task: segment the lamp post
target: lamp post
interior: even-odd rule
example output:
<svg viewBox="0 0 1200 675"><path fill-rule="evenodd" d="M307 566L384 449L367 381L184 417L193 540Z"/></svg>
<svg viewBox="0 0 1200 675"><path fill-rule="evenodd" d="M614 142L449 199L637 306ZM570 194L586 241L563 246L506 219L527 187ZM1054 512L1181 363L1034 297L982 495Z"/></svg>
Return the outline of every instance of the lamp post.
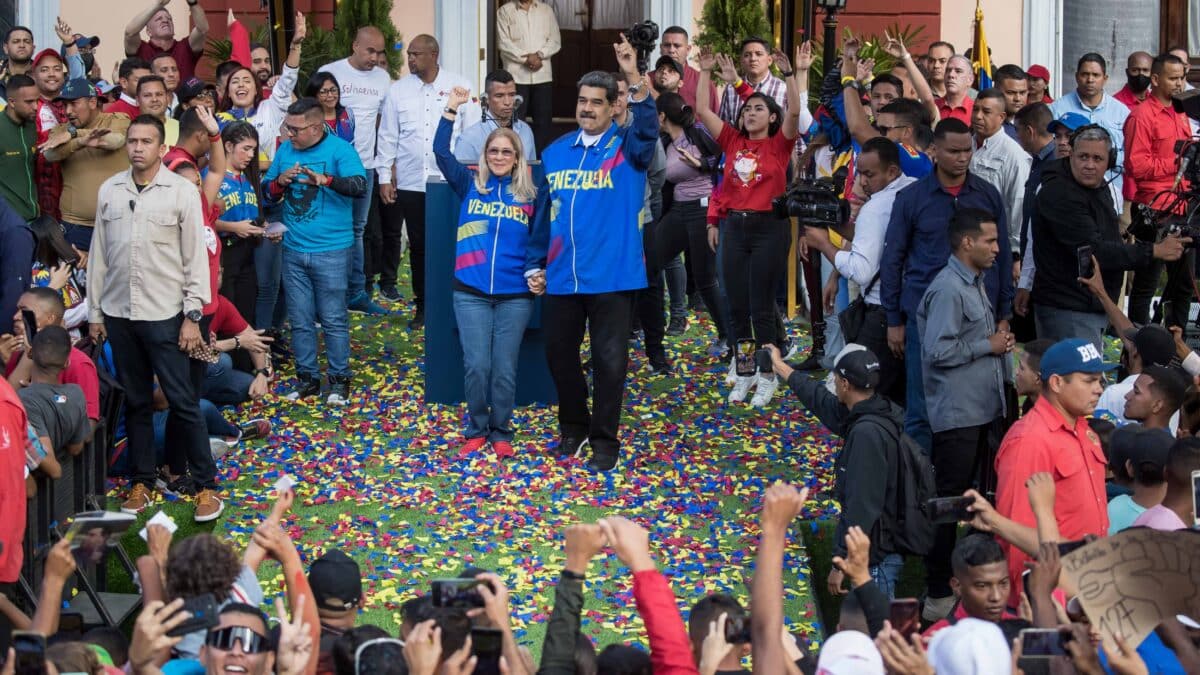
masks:
<svg viewBox="0 0 1200 675"><path fill-rule="evenodd" d="M823 23L824 31L823 64L826 69L831 68L837 53L837 13L846 8L847 0L815 0L815 6L825 9L826 15Z"/></svg>

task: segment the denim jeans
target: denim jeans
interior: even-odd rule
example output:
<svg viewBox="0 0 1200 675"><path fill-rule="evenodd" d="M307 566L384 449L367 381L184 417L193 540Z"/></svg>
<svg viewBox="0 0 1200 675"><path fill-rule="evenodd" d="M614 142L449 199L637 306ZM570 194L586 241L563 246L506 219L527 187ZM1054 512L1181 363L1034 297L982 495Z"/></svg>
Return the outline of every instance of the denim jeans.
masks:
<svg viewBox="0 0 1200 675"><path fill-rule="evenodd" d="M517 366L522 339L533 309L533 299L528 297L501 299L486 297L456 290L453 295L453 305L464 357L465 392L469 415L467 438L487 438L491 441L511 441L514 435L511 420L515 399Z"/></svg>
<svg viewBox="0 0 1200 675"><path fill-rule="evenodd" d="M686 276L682 255L676 255L663 266L670 303L669 302L670 315L671 320L686 320L687 314Z"/></svg>
<svg viewBox="0 0 1200 675"><path fill-rule="evenodd" d="M282 254L283 246L281 242L273 242L264 238L255 249L254 262L257 278L256 308L253 322L256 329L282 328L286 312L284 297L281 293Z"/></svg>
<svg viewBox="0 0 1200 675"><path fill-rule="evenodd" d="M905 335L906 403L904 431L911 437L929 454L932 450L932 430L928 419L923 382L923 372L921 354L921 343L915 314L907 319Z"/></svg>
<svg viewBox="0 0 1200 675"><path fill-rule="evenodd" d="M236 405L248 400L248 390L255 377L249 373L235 369L230 354L222 352L219 356L218 362L207 365L206 374L202 394L203 398L207 399L218 405Z"/></svg>
<svg viewBox="0 0 1200 675"><path fill-rule="evenodd" d="M63 229L64 238L72 245L81 251L85 252L89 251L94 228L90 226L75 224L64 221L60 221Z"/></svg>
<svg viewBox="0 0 1200 675"><path fill-rule="evenodd" d="M316 323L320 322L324 335L330 377L350 377L349 358L349 324L346 298L347 272L350 256L350 248L318 253L304 253L284 246L283 253L283 281L288 301L288 311L297 375L307 379L319 379L320 371L318 361Z"/></svg>
<svg viewBox="0 0 1200 675"><path fill-rule="evenodd" d="M885 556L878 565L869 567L869 573L879 589L885 593L891 601L895 597L895 587L899 579L904 566L904 559L899 553L892 553Z"/></svg>
<svg viewBox="0 0 1200 675"><path fill-rule="evenodd" d="M1038 337L1058 341L1071 338L1082 338L1092 342L1100 353L1104 352L1103 334L1108 326L1108 320L1105 314L1101 313L1082 312L1047 306L1043 304L1034 304L1034 313Z"/></svg>
<svg viewBox="0 0 1200 675"><path fill-rule="evenodd" d="M209 437L237 437L240 429L227 420L219 408L213 402L201 397L199 404ZM166 464L165 456L166 430L169 414L167 410L155 412L153 417L154 439L158 465Z"/></svg>
<svg viewBox="0 0 1200 675"><path fill-rule="evenodd" d="M774 218L770 212L731 212L723 228L720 262L731 314L730 333L732 340L754 339L759 347L780 341L774 291L786 275L786 258L791 236L788 221ZM786 350L786 344L776 344L782 349Z"/></svg>
<svg viewBox="0 0 1200 675"><path fill-rule="evenodd" d="M353 223L354 243L351 249L349 269L347 300L352 300L365 292L364 255L364 236L374 188L373 181L368 178L367 183L367 191L361 196L354 199L353 204Z"/></svg>

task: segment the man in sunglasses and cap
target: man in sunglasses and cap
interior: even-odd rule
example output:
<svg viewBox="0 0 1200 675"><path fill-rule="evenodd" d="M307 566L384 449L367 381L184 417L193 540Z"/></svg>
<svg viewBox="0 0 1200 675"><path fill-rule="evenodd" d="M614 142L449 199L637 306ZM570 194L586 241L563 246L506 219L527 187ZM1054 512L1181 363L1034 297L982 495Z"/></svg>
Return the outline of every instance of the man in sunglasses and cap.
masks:
<svg viewBox="0 0 1200 675"><path fill-rule="evenodd" d="M208 631L199 655L207 675L238 673L246 675L267 675L275 670L275 647L266 615L255 607L240 603L231 603L220 609L219 624Z"/></svg>

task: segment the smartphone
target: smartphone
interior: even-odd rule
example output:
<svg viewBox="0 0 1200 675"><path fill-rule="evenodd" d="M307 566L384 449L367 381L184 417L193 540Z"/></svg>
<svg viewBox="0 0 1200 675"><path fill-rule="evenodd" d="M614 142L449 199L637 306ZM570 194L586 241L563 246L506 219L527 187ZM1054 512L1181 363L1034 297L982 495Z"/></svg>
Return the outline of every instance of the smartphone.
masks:
<svg viewBox="0 0 1200 675"><path fill-rule="evenodd" d="M1032 570L1031 569L1027 569L1022 572L1022 586L1025 594L1028 599L1029 597L1032 603L1032 595L1030 591L1029 581Z"/></svg>
<svg viewBox="0 0 1200 675"><path fill-rule="evenodd" d="M167 633L171 637L179 637L200 631L206 631L218 625L220 620L217 603L213 594L205 594L186 599L180 611L190 612L190 617Z"/></svg>
<svg viewBox="0 0 1200 675"><path fill-rule="evenodd" d="M72 636L77 639L82 635L84 628L84 624L82 614L75 612L65 612L60 614L58 634Z"/></svg>
<svg viewBox="0 0 1200 675"><path fill-rule="evenodd" d="M726 614L725 635L726 642L730 644L751 644L751 632L752 628L751 617L747 615L733 616Z"/></svg>
<svg viewBox="0 0 1200 675"><path fill-rule="evenodd" d="M898 598L890 602L889 618L892 628L900 633L906 640L919 629L920 620L919 613L919 601L915 598Z"/></svg>
<svg viewBox="0 0 1200 675"><path fill-rule="evenodd" d="M1060 556L1064 556L1090 543L1090 541L1083 539L1072 541L1062 542L1057 545Z"/></svg>
<svg viewBox="0 0 1200 675"><path fill-rule="evenodd" d="M927 503L927 511L931 521L935 524L951 524L960 522L969 521L973 518L973 513L967 509L974 503L973 497L948 497L931 499Z"/></svg>
<svg viewBox="0 0 1200 675"><path fill-rule="evenodd" d="M471 627L472 654L481 660L498 660L502 651L502 633L498 629L478 627Z"/></svg>
<svg viewBox="0 0 1200 675"><path fill-rule="evenodd" d="M1023 657L1051 657L1068 655L1065 644L1070 641L1070 633L1056 629L1046 629L1030 628L1021 630L1019 634L1021 640Z"/></svg>
<svg viewBox="0 0 1200 675"><path fill-rule="evenodd" d="M452 579L436 579L431 582L432 604L436 607L444 607L470 609L484 607L484 601L478 590L478 586L486 582L472 578L454 578Z"/></svg>
<svg viewBox="0 0 1200 675"><path fill-rule="evenodd" d="M46 675L45 650L46 646L45 637L39 633L26 631L13 631L11 638L11 647L15 652L14 675Z"/></svg>
<svg viewBox="0 0 1200 675"><path fill-rule="evenodd" d="M1192 482L1192 492L1194 515L1194 526L1200 527L1200 470L1192 472L1191 476Z"/></svg>
<svg viewBox="0 0 1200 675"><path fill-rule="evenodd" d="M755 360L756 344L755 340L739 340L736 345L735 356L735 371L738 376L745 377L754 376L757 372L757 364Z"/></svg>
<svg viewBox="0 0 1200 675"><path fill-rule="evenodd" d="M1077 270L1079 278L1089 278L1094 274L1093 255L1093 249L1091 245L1081 245L1076 248L1077 262Z"/></svg>
<svg viewBox="0 0 1200 675"><path fill-rule="evenodd" d="M33 311L26 309L20 309L24 326L26 345L26 349L31 349L33 340L37 332L37 325L36 316Z"/></svg>

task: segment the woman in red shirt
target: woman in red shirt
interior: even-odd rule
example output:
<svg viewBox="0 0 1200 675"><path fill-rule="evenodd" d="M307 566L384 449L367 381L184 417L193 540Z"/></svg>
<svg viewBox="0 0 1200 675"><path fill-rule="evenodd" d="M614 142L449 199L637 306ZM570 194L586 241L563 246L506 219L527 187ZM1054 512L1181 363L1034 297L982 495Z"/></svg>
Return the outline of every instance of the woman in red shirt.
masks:
<svg viewBox="0 0 1200 675"><path fill-rule="evenodd" d="M725 152L725 171L721 199L728 210L723 225L724 241L718 254L731 313L730 334L736 342L755 340L758 349L776 340L775 293L786 272L786 255L791 243L789 221L773 216L770 202L785 192L789 162L799 133L800 102L798 85L787 56L777 49L772 55L785 80L787 96L787 111L782 110L770 95L755 91L743 104L737 129L727 124L708 107L711 72L718 58L709 53L702 53L695 111L705 128ZM729 403L742 403L752 387L758 387L751 404L761 408L769 403L779 383L770 368L753 376L738 377L729 398ZM796 48L796 63L805 73L812 60L809 42ZM708 225L709 244L715 251L720 238L717 225Z"/></svg>

